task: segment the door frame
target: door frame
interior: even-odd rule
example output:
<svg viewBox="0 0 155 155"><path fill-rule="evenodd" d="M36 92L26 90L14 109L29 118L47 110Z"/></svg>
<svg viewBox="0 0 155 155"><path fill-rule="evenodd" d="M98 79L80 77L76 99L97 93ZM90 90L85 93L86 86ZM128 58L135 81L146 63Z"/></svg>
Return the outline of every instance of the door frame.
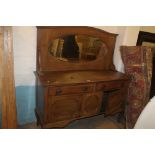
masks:
<svg viewBox="0 0 155 155"><path fill-rule="evenodd" d="M17 116L16 105L15 90L14 71L13 52L13 40L12 27L8 26L0 26L0 67L0 101L2 112L2 128L6 129L13 128L17 128Z"/></svg>

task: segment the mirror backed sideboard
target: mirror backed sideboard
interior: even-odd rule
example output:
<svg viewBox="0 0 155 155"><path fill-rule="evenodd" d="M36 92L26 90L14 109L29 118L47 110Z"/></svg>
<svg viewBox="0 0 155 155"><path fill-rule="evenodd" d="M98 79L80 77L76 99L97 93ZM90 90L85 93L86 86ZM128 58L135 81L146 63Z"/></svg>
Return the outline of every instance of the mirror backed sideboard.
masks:
<svg viewBox="0 0 155 155"><path fill-rule="evenodd" d="M74 27L69 26L57 27L37 27L37 70L35 71L36 81L36 108L35 110L38 124L40 124L42 128L55 128L64 127L72 121L77 119L95 116L95 115L104 114L105 116L113 115L119 113L124 113L126 101L127 91L129 80L128 76L115 70L113 63L113 55L117 34L113 34L99 29L84 26Z"/></svg>

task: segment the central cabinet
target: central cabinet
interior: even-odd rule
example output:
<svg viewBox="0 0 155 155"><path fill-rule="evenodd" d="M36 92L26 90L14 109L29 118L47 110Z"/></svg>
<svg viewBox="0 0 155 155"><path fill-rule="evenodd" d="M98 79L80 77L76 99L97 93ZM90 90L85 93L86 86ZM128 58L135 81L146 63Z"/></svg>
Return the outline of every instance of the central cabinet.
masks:
<svg viewBox="0 0 155 155"><path fill-rule="evenodd" d="M36 109L37 123L40 124L42 128L46 128L63 127L72 121L77 119L94 116L100 114L104 114L106 116L124 112L126 100L127 90L129 80L128 76L115 70L112 60L115 41L117 35L89 27L38 27L37 54L37 71L35 72L36 80Z"/></svg>
<svg viewBox="0 0 155 155"><path fill-rule="evenodd" d="M98 113L100 109L101 105L102 93L92 93L90 94L82 94L64 95L60 97L61 96L49 96L48 100L49 98L48 105L49 105L48 112L48 120L50 123L50 121L54 122L61 121L70 120L81 117L86 117L94 115Z"/></svg>

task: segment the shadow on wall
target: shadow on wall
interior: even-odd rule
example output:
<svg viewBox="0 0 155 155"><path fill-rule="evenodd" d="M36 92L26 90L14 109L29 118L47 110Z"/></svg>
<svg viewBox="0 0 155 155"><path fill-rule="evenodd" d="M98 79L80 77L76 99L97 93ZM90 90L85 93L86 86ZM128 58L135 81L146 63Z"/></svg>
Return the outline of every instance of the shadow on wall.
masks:
<svg viewBox="0 0 155 155"><path fill-rule="evenodd" d="M35 86L16 86L16 96L17 112L18 124L20 125L33 122L36 121L34 110L35 106Z"/></svg>

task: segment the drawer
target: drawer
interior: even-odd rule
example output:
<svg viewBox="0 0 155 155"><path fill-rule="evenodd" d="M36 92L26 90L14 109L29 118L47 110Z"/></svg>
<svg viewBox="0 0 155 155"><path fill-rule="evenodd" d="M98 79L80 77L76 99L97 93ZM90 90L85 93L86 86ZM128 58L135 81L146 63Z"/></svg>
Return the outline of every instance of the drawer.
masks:
<svg viewBox="0 0 155 155"><path fill-rule="evenodd" d="M125 82L119 81L115 81L117 82L109 82L97 83L96 85L96 89L97 91L104 90L106 91L111 90L119 89L123 87L124 83Z"/></svg>
<svg viewBox="0 0 155 155"><path fill-rule="evenodd" d="M93 92L94 85L75 85L69 86L70 85L66 86L62 86L58 87L59 86L53 87L49 87L49 91L48 89L49 95L56 96L62 95L75 94L84 93Z"/></svg>

